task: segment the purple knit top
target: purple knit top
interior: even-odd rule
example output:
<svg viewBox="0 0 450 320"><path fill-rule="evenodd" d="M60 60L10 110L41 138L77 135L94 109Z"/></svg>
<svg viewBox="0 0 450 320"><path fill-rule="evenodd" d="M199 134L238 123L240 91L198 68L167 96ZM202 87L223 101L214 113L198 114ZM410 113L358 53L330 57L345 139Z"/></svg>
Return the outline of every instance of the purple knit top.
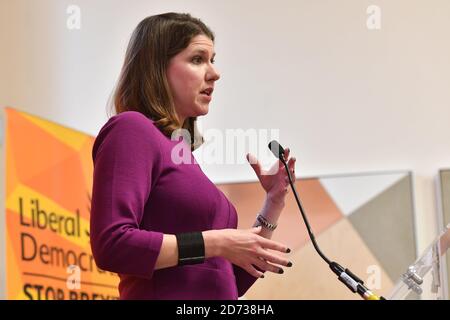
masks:
<svg viewBox="0 0 450 320"><path fill-rule="evenodd" d="M235 208L221 191L206 177L190 151L191 164L175 164L171 159L172 148L178 144L186 142L173 141L159 130L150 119L137 112L125 112L111 118L102 128L94 143L92 154L94 163L94 173L90 225L90 235L92 252L99 268L118 273L120 277L119 291L121 299L226 299L233 300L244 294L257 279L241 268L220 257L209 258L202 264L192 265L155 270L155 263L161 249L163 234L171 234L237 227L237 214Z"/></svg>

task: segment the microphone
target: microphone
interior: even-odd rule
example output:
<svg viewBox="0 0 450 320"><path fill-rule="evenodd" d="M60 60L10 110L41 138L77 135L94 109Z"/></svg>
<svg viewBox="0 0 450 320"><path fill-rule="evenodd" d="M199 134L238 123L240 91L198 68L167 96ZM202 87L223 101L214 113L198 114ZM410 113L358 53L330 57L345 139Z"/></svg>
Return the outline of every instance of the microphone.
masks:
<svg viewBox="0 0 450 320"><path fill-rule="evenodd" d="M275 140L274 140L270 142L268 146L271 151L274 155L275 157L281 160L282 159L285 161L284 155L285 151L283 147Z"/></svg>
<svg viewBox="0 0 450 320"><path fill-rule="evenodd" d="M337 262L331 261L326 257L320 249L316 241L310 225L300 200L298 196L296 188L284 155L285 153L284 149L277 141L273 140L267 145L277 159L278 158L283 164L288 175L290 185L299 208L310 238L316 251L319 255L328 265L333 272L337 275L339 280L343 283L354 293L358 293L364 300L386 300L382 296L378 296L371 292L368 288L364 286L364 282L348 269L343 267L339 264Z"/></svg>

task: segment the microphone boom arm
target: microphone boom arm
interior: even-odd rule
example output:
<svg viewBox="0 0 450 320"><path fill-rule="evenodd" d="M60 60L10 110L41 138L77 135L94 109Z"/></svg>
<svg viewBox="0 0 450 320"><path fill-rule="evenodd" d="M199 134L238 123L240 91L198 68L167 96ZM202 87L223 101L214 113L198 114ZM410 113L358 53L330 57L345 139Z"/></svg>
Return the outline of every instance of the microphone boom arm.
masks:
<svg viewBox="0 0 450 320"><path fill-rule="evenodd" d="M299 197L295 185L295 180L292 176L285 159L284 154L284 150L278 142L274 140L269 143L268 147L272 152L283 164L287 173L290 185L299 208L310 238L315 249L319 255L328 265L333 272L337 275L339 280L343 283L354 293L358 293L364 300L386 300L382 296L378 296L371 292L368 288L364 286L364 282L348 269L343 267L336 262L330 261L320 249L317 243Z"/></svg>

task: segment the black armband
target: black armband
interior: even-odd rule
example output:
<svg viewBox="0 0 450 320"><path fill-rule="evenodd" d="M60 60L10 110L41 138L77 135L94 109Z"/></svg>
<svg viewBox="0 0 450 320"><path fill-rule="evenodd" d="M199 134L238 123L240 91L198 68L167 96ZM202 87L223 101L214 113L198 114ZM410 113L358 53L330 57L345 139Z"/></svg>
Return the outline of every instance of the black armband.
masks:
<svg viewBox="0 0 450 320"><path fill-rule="evenodd" d="M176 234L177 243L178 249L178 266L184 265L195 264L203 263L205 259L205 248L203 236L201 232L192 232L188 233L184 233Z"/></svg>

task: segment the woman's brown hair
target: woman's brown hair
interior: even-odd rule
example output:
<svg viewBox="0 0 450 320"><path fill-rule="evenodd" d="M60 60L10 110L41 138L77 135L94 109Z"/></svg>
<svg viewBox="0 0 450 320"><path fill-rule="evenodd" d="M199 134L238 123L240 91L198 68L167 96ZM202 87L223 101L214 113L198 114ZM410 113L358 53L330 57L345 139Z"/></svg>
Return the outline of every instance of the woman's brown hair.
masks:
<svg viewBox="0 0 450 320"><path fill-rule="evenodd" d="M190 133L192 151L204 141L197 133L195 129L196 118L189 118L182 124L176 114L171 92L167 81L166 72L170 59L176 55L188 46L192 38L198 35L204 35L208 37L214 42L214 34L202 21L188 14L172 13L165 13L148 17L141 21L134 31L129 42L120 76L115 90L112 97L116 114L127 111L136 111L141 113L153 120L155 124L165 135L170 136L174 130L181 128L187 129Z"/></svg>

